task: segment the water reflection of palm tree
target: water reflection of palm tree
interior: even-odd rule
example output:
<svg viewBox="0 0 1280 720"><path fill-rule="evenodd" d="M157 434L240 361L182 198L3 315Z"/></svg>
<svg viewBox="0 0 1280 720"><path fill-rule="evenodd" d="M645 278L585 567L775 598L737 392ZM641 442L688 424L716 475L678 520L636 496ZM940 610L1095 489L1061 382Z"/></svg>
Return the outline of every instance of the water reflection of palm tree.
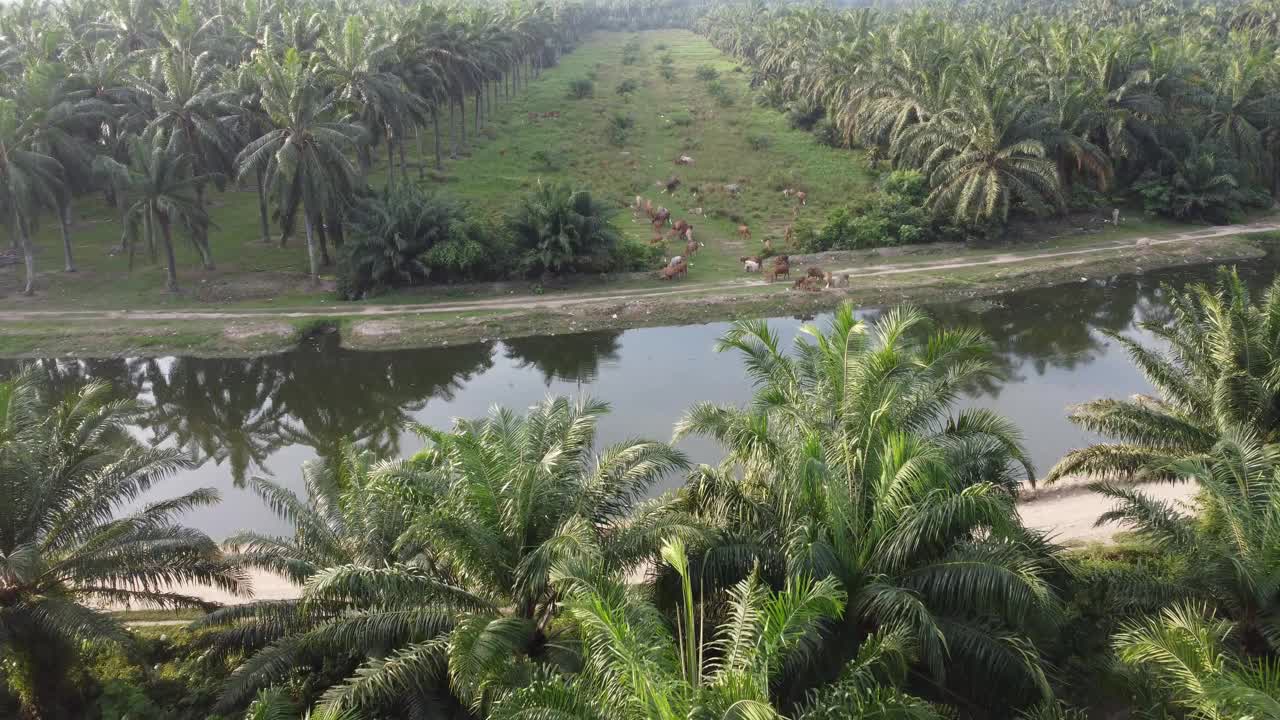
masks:
<svg viewBox="0 0 1280 720"><path fill-rule="evenodd" d="M623 331L600 331L550 336L515 338L503 341L506 358L520 361L520 368L534 366L542 373L545 385L550 386L553 380L558 379L576 382L580 385L593 382L598 375L601 361L617 361L620 347L619 340Z"/></svg>
<svg viewBox="0 0 1280 720"><path fill-rule="evenodd" d="M287 361L285 380L276 398L287 416L281 431L286 443L310 446L323 458L335 458L344 442L351 441L384 457L399 455L400 431L412 420L412 413L422 409L431 398L449 399L474 375L492 367L493 342L441 349L369 352L339 349L336 336L325 336L281 358Z"/></svg>
<svg viewBox="0 0 1280 720"><path fill-rule="evenodd" d="M140 379L148 384L154 403L144 419L144 425L154 433L153 443L171 442L187 451L198 464L212 460L216 464L228 463L236 486L241 487L250 473L262 471L268 457L285 444L283 434L284 410L274 399L286 380L272 358L212 359L179 357L162 364L155 360L142 361Z"/></svg>

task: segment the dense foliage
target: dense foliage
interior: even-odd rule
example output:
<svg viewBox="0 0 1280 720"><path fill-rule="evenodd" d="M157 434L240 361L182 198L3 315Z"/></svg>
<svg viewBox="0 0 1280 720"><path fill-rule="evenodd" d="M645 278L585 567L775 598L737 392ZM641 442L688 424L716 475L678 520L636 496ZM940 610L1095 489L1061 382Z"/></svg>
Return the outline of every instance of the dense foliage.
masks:
<svg viewBox="0 0 1280 720"><path fill-rule="evenodd" d="M727 3L714 8L696 24L717 46L749 64L761 101L788 111L793 128L812 128L888 161L893 168L919 170L928 180L927 209L973 229L1008 220L1011 212L1040 215L1063 210L1082 194L1103 193L1170 217L1221 222L1238 217L1244 208L1270 205L1270 195L1280 188L1280 79L1273 60L1278 44L1275 3L1118 3L1085 1L1068 3L960 3L891 10Z"/></svg>

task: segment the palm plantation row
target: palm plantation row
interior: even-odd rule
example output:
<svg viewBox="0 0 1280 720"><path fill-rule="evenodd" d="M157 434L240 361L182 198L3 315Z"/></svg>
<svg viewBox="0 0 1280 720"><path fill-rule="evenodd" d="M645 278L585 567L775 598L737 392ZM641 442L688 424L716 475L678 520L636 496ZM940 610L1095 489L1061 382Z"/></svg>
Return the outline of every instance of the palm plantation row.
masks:
<svg viewBox="0 0 1280 720"><path fill-rule="evenodd" d="M873 163L884 160L895 168L920 171L928 181L927 208L961 226L1003 224L1012 210L1036 216L1071 208L1110 207L1105 197L1175 218L1222 222L1251 206L1266 207L1280 186L1280 79L1274 60L1278 45L1276 3L1119 3L1085 0L1044 6L1036 4L961 3L910 11L846 10L792 5L724 4L713 9L696 25L719 47L750 66L762 101L790 111L799 122L812 123L830 140L866 149Z"/></svg>
<svg viewBox="0 0 1280 720"><path fill-rule="evenodd" d="M427 4L376 6L354 3L246 2L235 4L184 1L175 7L148 0L75 0L58 6L31 1L7 6L0 15L0 200L14 244L26 261L26 293L32 292L35 273L32 233L46 219L61 225L65 270L74 271L73 204L86 193L101 192L119 211L122 250L165 254L170 289L176 286L173 243L188 237L207 269L214 266L216 249L209 242L211 192L235 184L256 188L263 242L278 228L282 242L295 231L305 236L312 277L330 260L330 245L341 245L350 204L368 185L376 154L384 153L388 189L409 178L408 145L417 143L417 157L433 156L436 166L466 150L469 134L485 128L499 104L519 90L601 19L631 12L624 6Z"/></svg>
<svg viewBox="0 0 1280 720"><path fill-rule="evenodd" d="M640 439L597 449L594 430L605 404L553 397L521 414L503 408L444 430L417 426L428 448L402 461L351 446L304 469L305 496L261 477L250 482L261 499L295 529L287 537L244 532L220 544L179 524L179 514L218 500L208 489L137 508L136 499L189 461L179 452L143 447L127 433L137 407L113 401L100 383L57 395L27 374L0 385L0 494L0 708L26 718L113 717L93 694L89 659L120 647L124 665L145 652L132 634L93 607L127 602L213 610L196 621L167 669L125 685L142 717L295 717L305 707L322 717L632 718L1085 717L1071 705L1146 717L1277 717L1275 565L1279 539L1280 282L1256 298L1225 269L1218 285L1173 294L1174 323L1154 329L1168 344L1160 350L1129 344L1130 354L1158 391L1152 398L1095 401L1073 410L1075 420L1114 439L1069 455L1048 475L1090 474L1116 505L1104 518L1135 531L1129 543L1113 550L1067 551L1020 522L1014 503L1021 484L1036 478L1016 427L990 412L955 408L962 390L990 373L987 339L974 330L938 327L922 312L902 307L868 324L843 308L824 330L809 328L789 352L765 323L740 321L717 346L740 356L756 392L745 408L695 403L675 426L674 439L701 435L724 448L719 464L695 467L670 443ZM249 570L274 572L301 586L301 598L214 608L173 590L172 583L205 584L247 594ZM1194 513L1151 500L1127 481L1155 478L1196 484ZM680 488L653 498L654 483L683 475Z"/></svg>

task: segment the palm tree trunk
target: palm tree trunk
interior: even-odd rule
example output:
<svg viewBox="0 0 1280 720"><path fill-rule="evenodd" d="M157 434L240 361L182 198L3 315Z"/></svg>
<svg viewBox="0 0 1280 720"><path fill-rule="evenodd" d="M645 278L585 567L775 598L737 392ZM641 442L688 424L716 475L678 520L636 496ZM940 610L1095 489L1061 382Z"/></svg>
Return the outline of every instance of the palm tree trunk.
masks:
<svg viewBox="0 0 1280 720"><path fill-rule="evenodd" d="M450 97L449 105L450 111L449 124L452 144L451 159L457 159L459 152L459 148L457 132L455 124L455 105L453 99Z"/></svg>
<svg viewBox="0 0 1280 720"><path fill-rule="evenodd" d="M402 181L406 180L408 177L406 146L405 142L401 141L397 142L397 147L400 164L400 170Z"/></svg>
<svg viewBox="0 0 1280 720"><path fill-rule="evenodd" d="M475 98L474 119L475 117L475 132L477 137L481 129L481 113L483 101L482 100L482 93L481 88L477 87Z"/></svg>
<svg viewBox="0 0 1280 720"><path fill-rule="evenodd" d="M466 128L465 95L460 93L458 98L459 118L460 142L461 152L466 152L467 147Z"/></svg>
<svg viewBox="0 0 1280 720"><path fill-rule="evenodd" d="M438 107L432 106L432 118L434 129L435 151L436 170L443 170L442 152L441 143L441 136Z"/></svg>
<svg viewBox="0 0 1280 720"><path fill-rule="evenodd" d="M169 219L166 215L160 214L158 218L161 230L166 255L167 269L167 282L166 287L169 292L178 292L178 288L176 276L176 259L172 240L171 223Z"/></svg>
<svg viewBox="0 0 1280 720"><path fill-rule="evenodd" d="M395 161L392 134L388 131L385 135L388 165L387 172L387 187L388 193L394 189L394 175Z"/></svg>
<svg viewBox="0 0 1280 720"><path fill-rule="evenodd" d="M425 169L426 159L424 143L422 131L422 127L415 128L415 137L417 145L419 178L421 180L425 179Z"/></svg>
<svg viewBox="0 0 1280 720"><path fill-rule="evenodd" d="M315 219L314 230L319 246L321 258L321 266L328 267L332 265L332 261L328 249L328 244L327 231L324 221L324 214L320 212Z"/></svg>
<svg viewBox="0 0 1280 720"><path fill-rule="evenodd" d="M313 231L310 213L304 212L304 217L305 231L310 268L311 281L313 286L319 286L319 266L320 260L317 246L313 235Z"/></svg>
<svg viewBox="0 0 1280 720"><path fill-rule="evenodd" d="M66 206L60 209L60 228L64 251L64 272L72 273L76 271L72 253L70 233L71 214L72 214L70 203L69 201Z"/></svg>
<svg viewBox="0 0 1280 720"><path fill-rule="evenodd" d="M260 221L262 233L262 241L265 245L270 243L270 234L269 211L265 188L265 170L260 166L257 172L257 193L260 216Z"/></svg>
<svg viewBox="0 0 1280 720"><path fill-rule="evenodd" d="M215 269L211 254L208 237L208 228L206 224L201 224L193 228L192 237L201 256L202 266L207 270ZM197 206L203 213L206 209L205 200L205 188L203 184L199 184L196 189Z"/></svg>
<svg viewBox="0 0 1280 720"><path fill-rule="evenodd" d="M23 252L25 268L25 286L22 294L28 296L33 295L34 291L35 269L35 262L34 253L29 234L29 228L24 218L15 211L15 220L17 227L17 235Z"/></svg>
<svg viewBox="0 0 1280 720"><path fill-rule="evenodd" d="M342 213L340 209L333 209L328 215L326 219L326 223L333 238L333 243L335 248L342 248L345 242L345 237ZM403 180L404 174L401 175Z"/></svg>

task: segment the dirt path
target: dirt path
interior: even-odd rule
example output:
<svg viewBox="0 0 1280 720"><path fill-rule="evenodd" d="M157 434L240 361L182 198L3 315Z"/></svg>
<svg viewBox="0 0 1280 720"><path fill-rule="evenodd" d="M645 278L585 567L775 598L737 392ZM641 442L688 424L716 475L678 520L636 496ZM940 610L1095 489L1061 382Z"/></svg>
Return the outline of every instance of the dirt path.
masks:
<svg viewBox="0 0 1280 720"><path fill-rule="evenodd" d="M86 320L144 320L167 321L196 320L248 320L268 318L304 318L314 315L349 318L508 310L556 309L581 305L695 294L768 285L762 279L743 279L683 286L670 285L656 290L643 289L608 293L591 292L562 297L506 297L487 300L437 302L428 304L372 305L347 310L327 308L301 310L213 311L140 311L118 310L8 311L0 312L0 317L12 320L37 320L55 318ZM1147 247L1280 230L1280 222L1269 220L1247 224L1231 225L1111 242L1081 249L1004 254L982 259L889 264L836 269L832 272L853 274L856 282L867 278L1017 264L1062 258L1096 255L1139 247Z"/></svg>

